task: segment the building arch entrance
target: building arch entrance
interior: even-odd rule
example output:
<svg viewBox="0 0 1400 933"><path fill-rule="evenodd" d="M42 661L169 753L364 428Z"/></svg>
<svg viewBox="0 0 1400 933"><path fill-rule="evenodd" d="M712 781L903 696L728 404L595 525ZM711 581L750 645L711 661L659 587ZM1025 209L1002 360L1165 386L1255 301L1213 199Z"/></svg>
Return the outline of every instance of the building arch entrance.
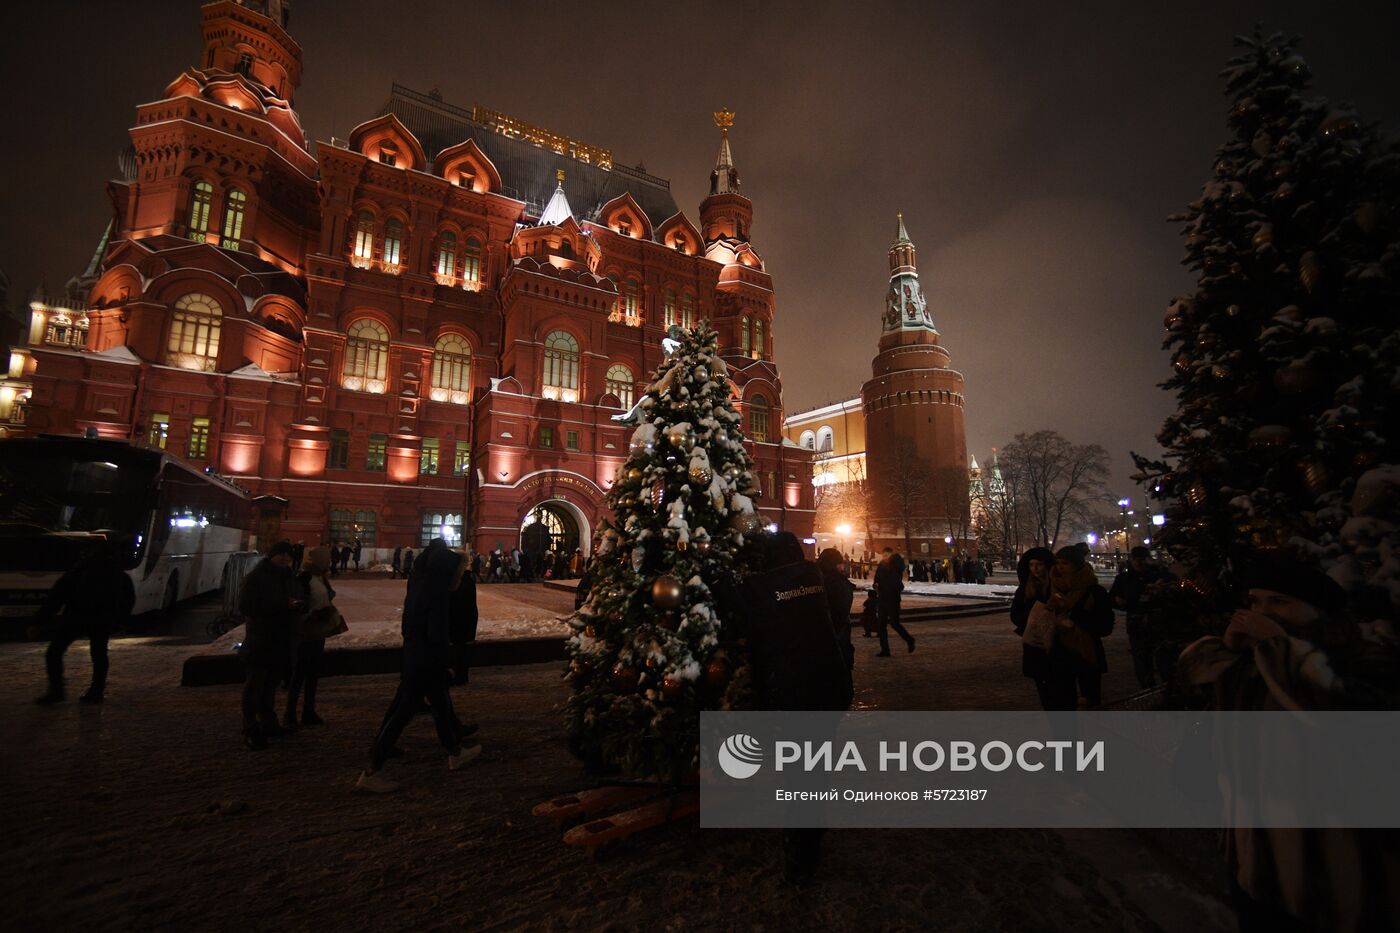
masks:
<svg viewBox="0 0 1400 933"><path fill-rule="evenodd" d="M534 557L553 551L571 556L575 550L583 547L583 542L591 540L588 519L578 507L564 499L550 499L541 502L530 508L522 519L520 540L522 548Z"/></svg>

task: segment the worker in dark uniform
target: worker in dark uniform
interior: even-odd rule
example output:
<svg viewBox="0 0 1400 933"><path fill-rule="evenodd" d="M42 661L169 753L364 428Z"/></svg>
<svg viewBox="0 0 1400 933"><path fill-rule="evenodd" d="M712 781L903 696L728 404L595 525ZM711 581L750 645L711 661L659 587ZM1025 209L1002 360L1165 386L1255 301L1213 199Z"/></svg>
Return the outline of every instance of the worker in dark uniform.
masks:
<svg viewBox="0 0 1400 933"><path fill-rule="evenodd" d="M801 545L793 534L781 531L770 539L765 557L765 570L746 578L740 589L750 624L751 659L757 709L799 711L848 709L852 698L851 670L844 644L849 645L849 596L845 597L846 635L841 638L833 621L826 577L817 565L805 559ZM812 881L820 860L821 828L791 828L784 831L784 877L790 882L802 886Z"/></svg>
<svg viewBox="0 0 1400 933"><path fill-rule="evenodd" d="M892 628L906 642L908 651L912 652L915 647L915 640L905 629L900 621L901 599L904 572L906 565L903 557L888 546L883 552L884 556L876 568L874 581L878 596L877 604L880 650L876 657L886 657L890 655L887 629Z"/></svg>
<svg viewBox="0 0 1400 933"><path fill-rule="evenodd" d="M81 702L95 704L103 702L109 665L108 644L111 632L121 628L129 617L136 598L132 581L121 565L120 555L126 543L113 540L104 542L57 581L40 611L35 625L46 623L62 610L62 615L46 653L48 690L34 702L45 705L61 702L66 698L63 674L63 656L74 641L83 637L88 637L93 670L90 688L80 698Z"/></svg>

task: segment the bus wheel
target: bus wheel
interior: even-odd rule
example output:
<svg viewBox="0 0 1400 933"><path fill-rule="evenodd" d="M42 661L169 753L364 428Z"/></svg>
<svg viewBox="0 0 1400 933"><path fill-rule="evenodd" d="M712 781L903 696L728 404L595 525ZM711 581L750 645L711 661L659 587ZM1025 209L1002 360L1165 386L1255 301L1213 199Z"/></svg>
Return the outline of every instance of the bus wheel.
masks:
<svg viewBox="0 0 1400 933"><path fill-rule="evenodd" d="M161 606L161 612L164 617L170 618L178 601L178 572L173 572L168 580Z"/></svg>

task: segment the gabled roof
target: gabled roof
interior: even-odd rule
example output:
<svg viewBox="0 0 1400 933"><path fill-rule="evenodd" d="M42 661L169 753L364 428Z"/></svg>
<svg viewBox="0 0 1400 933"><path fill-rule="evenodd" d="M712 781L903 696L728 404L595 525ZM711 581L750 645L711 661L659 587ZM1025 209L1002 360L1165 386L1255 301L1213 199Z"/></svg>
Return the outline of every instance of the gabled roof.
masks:
<svg viewBox="0 0 1400 933"><path fill-rule="evenodd" d="M624 193L631 194L654 227L679 211L666 179L614 163L611 171L500 133L472 119L472 111L449 104L435 95L424 94L395 84L381 114L393 114L418 140L430 157L471 138L502 175L502 194L525 201L529 215L539 216L556 188L556 171L565 170L570 200L576 218L592 220L603 205Z"/></svg>

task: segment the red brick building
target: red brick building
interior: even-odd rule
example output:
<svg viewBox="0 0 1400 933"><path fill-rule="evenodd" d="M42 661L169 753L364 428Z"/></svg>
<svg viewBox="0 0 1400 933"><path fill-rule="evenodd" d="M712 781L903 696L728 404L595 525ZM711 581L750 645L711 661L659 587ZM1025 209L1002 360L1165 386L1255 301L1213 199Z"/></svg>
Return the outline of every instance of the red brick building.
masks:
<svg viewBox="0 0 1400 933"><path fill-rule="evenodd" d="M720 154L696 223L676 206L667 180L613 163L610 152L482 108L466 110L396 85L382 113L357 127L347 140L309 145L292 106L303 64L281 0L217 0L202 7L203 47L198 63L174 79L160 100L138 106L123 178L108 183L114 218L75 306L34 304L28 343L11 359L12 432L97 433L155 443L261 493L291 500L283 531L306 542L361 538L367 547L389 548L463 530L479 550L526 540L535 549L586 543L604 509L604 496L627 452L629 429L615 422L661 359L666 327L709 319L719 332L749 434L767 520L806 536L812 527L811 454L783 441L781 381L773 361L773 282L750 243L753 203L741 193L727 137L733 114L715 114L722 131Z"/></svg>

